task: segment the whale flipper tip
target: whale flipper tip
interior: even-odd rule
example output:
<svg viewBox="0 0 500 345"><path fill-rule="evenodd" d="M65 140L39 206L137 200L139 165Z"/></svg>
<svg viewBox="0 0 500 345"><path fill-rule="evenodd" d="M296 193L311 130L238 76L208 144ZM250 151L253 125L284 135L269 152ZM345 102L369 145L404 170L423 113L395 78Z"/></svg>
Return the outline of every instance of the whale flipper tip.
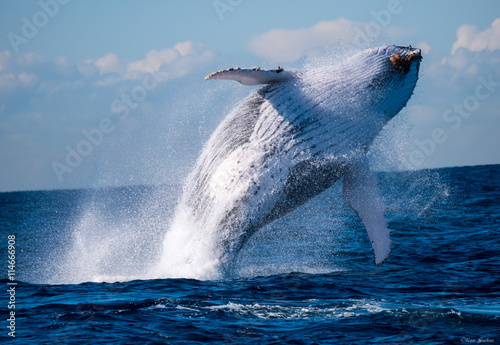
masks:
<svg viewBox="0 0 500 345"><path fill-rule="evenodd" d="M375 258L374 258L376 266L380 266L387 262L389 257L391 253L391 247L393 243L391 240L390 243L387 248L382 248L374 249Z"/></svg>

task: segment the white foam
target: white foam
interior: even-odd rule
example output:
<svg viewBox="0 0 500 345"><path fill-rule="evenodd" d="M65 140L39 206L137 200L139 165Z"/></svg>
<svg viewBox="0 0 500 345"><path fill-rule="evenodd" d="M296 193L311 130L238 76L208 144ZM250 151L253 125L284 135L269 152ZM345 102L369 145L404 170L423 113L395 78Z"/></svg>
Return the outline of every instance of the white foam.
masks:
<svg viewBox="0 0 500 345"><path fill-rule="evenodd" d="M307 306L285 306L274 304L265 304L259 303L251 304L237 303L229 301L227 304L212 306L203 307L209 310L222 311L233 314L257 317L261 319L302 319L327 318L338 319L349 318L386 312L394 312L391 308L385 307L378 301L364 300L349 300L345 302L350 305L346 307L330 307L309 305Z"/></svg>

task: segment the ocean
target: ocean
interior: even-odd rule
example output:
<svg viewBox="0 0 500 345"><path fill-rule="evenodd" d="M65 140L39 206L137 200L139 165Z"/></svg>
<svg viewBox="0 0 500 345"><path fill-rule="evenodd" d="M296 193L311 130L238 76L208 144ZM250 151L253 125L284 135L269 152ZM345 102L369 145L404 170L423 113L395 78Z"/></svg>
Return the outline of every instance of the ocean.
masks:
<svg viewBox="0 0 500 345"><path fill-rule="evenodd" d="M342 198L339 183L286 216L268 225L255 234L239 254L233 276L216 279L194 279L196 272L180 272L176 277L163 277L151 273L161 259L164 238L181 192L181 186L132 186L119 188L0 193L1 255L3 259L3 321L1 341L14 344L392 344L421 344L500 343L500 164L402 172L377 172L383 198L388 208L386 215L394 244L389 261L380 267L374 265L370 243L361 222Z"/></svg>

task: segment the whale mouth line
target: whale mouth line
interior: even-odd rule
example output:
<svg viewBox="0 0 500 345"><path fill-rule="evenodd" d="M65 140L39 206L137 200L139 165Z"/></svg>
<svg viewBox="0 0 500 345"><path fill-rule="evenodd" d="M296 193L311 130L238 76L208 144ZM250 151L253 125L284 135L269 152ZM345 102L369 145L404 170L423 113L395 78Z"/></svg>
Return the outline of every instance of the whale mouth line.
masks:
<svg viewBox="0 0 500 345"><path fill-rule="evenodd" d="M422 60L421 51L420 49L415 49L410 55L402 56L400 52L391 56L389 60L390 60L391 66L393 70L401 73L405 75L410 71L411 66L413 62L418 62Z"/></svg>

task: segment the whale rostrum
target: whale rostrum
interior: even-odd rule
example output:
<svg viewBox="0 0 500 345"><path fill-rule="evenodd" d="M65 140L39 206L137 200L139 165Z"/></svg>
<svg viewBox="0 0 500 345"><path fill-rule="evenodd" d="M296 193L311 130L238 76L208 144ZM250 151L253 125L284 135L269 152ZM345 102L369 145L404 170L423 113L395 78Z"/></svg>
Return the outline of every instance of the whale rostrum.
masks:
<svg viewBox="0 0 500 345"><path fill-rule="evenodd" d="M392 244L384 215L385 207L377 191L377 182L369 171L366 154L371 144L384 125L406 105L412 94L417 81L421 56L420 48L384 46L363 51L334 64L308 70L287 71L280 67L274 70L230 68L210 74L205 79L219 79L234 80L246 85L265 84L262 88L251 94L232 110L213 133L203 149L193 170L187 178L171 229L165 240L164 256L174 252L173 247L193 246L198 249L185 250L185 257L169 258L181 265L207 265L222 271L228 270L236 259L238 253L253 233L269 223L283 216L330 187L343 176L343 197L358 215L366 229L374 252L375 264L382 264L389 256Z"/></svg>

